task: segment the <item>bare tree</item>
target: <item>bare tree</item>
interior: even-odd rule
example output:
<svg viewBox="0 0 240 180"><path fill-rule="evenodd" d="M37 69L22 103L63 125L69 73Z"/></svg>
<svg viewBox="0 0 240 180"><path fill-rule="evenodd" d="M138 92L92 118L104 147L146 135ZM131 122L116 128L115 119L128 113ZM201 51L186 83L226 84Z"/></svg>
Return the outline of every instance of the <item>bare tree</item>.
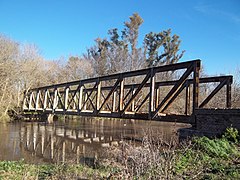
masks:
<svg viewBox="0 0 240 180"><path fill-rule="evenodd" d="M13 89L16 76L16 59L18 52L18 44L10 39L2 35L0 35L0 118L2 119L6 119L8 110L14 101L14 99L12 95L14 90L15 89Z"/></svg>
<svg viewBox="0 0 240 180"><path fill-rule="evenodd" d="M27 90L31 88L40 86L48 84L49 80L47 74L49 72L47 64L49 64L41 56L38 49L35 45L27 44L20 44L0 34L0 119L7 119L7 114L9 109L12 109L21 106L22 97L24 90Z"/></svg>
<svg viewBox="0 0 240 180"><path fill-rule="evenodd" d="M79 57L75 57L71 56L67 62L67 63L63 69L63 73L66 78L66 81L78 80L88 78L93 72L93 70L92 65L89 60Z"/></svg>
<svg viewBox="0 0 240 180"><path fill-rule="evenodd" d="M236 70L234 74L233 88L232 101L232 107L235 108L240 108L240 67L236 68Z"/></svg>

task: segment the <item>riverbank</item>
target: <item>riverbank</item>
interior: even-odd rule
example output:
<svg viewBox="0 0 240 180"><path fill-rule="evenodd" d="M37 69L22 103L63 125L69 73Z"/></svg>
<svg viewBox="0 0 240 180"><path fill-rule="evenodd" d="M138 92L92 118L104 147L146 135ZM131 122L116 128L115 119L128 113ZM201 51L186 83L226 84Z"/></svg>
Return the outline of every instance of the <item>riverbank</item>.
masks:
<svg viewBox="0 0 240 180"><path fill-rule="evenodd" d="M0 162L0 179L108 179L135 179L133 178L146 179L150 178L157 179L240 179L240 156L239 139L238 131L230 127L223 136L222 138L214 139L210 139L206 137L196 138L186 143L176 146L173 144L167 144L156 140L146 136L141 146L136 146L130 143L124 143L118 147L113 147L105 154L108 158L99 158L95 167L91 167L82 165L64 164L53 165L49 164L34 165L25 163L24 161L4 161Z"/></svg>

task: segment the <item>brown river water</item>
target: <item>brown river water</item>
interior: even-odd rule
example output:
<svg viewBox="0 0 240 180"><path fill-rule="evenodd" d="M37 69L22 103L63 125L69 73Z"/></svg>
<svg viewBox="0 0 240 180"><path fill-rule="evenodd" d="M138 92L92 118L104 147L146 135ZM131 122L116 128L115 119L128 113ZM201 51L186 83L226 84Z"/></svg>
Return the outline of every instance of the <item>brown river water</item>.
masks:
<svg viewBox="0 0 240 180"><path fill-rule="evenodd" d="M54 122L53 124L48 124L41 122L21 122L2 124L0 122L0 160L23 160L30 163L53 163L66 162L81 163L96 158L101 153L105 153L103 152L112 146L119 146L124 141L134 141L139 143L146 132L153 134L167 142L169 142L178 138L177 130L181 128L189 127L189 125L177 123L172 123L152 121L117 119L101 119L81 118L79 117L78 119Z"/></svg>

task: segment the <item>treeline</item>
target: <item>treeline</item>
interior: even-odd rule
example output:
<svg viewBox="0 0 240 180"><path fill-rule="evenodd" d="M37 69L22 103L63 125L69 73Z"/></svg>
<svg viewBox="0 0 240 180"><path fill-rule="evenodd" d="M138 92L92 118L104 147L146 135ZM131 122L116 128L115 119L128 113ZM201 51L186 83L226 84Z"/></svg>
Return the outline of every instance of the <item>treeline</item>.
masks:
<svg viewBox="0 0 240 180"><path fill-rule="evenodd" d="M185 51L180 51L180 41L179 36L172 34L170 29L155 33L153 32L146 34L142 43L138 44L140 26L142 25L143 19L136 13L129 17L128 21L124 22L124 28L120 32L117 28L109 29L107 38L97 38L94 45L87 49L86 53L80 56L72 56L67 59L51 60L47 60L42 57L36 45L19 43L3 35L0 35L0 120L7 119L8 110L21 107L23 91L31 88L58 83L82 79L90 77L106 75L114 73L124 72L148 67L176 63L183 55ZM239 84L234 85L234 92L239 92ZM239 101L239 95L236 99Z"/></svg>
<svg viewBox="0 0 240 180"><path fill-rule="evenodd" d="M171 29L157 33L151 32L145 36L144 41L139 48L138 43L139 29L143 22L143 19L137 14L133 14L128 21L124 22L124 29L119 33L118 29L115 28L108 31L109 38L97 38L94 45L87 50L87 52L80 56L70 57L66 60L61 60L61 59L52 61L44 59L35 45L19 43L3 35L0 35L0 113L0 119L6 119L8 110L14 108L21 106L23 91L35 87L63 82L91 77L98 76L127 71L164 64L176 63L182 57L183 52L178 54L180 43L179 37L176 35L171 36Z"/></svg>

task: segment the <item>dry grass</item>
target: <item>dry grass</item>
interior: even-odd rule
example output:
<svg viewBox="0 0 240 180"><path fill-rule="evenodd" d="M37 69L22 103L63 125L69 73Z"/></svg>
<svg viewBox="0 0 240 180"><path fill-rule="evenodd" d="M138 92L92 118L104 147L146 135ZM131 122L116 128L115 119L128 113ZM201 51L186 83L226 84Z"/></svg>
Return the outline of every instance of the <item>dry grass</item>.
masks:
<svg viewBox="0 0 240 180"><path fill-rule="evenodd" d="M143 178L150 179L148 178L155 179L173 179L175 159L176 157L174 151L178 144L175 139L168 143L165 142L155 134L153 137L151 130L147 131L149 132L145 132L145 134L141 144L137 144L133 142L123 142L120 147L113 147L107 151L107 158L102 159L101 164L103 166L112 168L112 172L109 177L111 179L126 179Z"/></svg>
<svg viewBox="0 0 240 180"><path fill-rule="evenodd" d="M123 142L120 147L111 147L105 155L108 157L100 161L101 166L107 169L110 173L107 179L220 179L236 179L240 178L240 153L239 148L236 148L237 144L232 143L224 138L211 140L205 137L179 144L174 139L169 143L165 143L162 139L152 135L148 131L145 135L141 144L136 145L136 143L128 142Z"/></svg>

